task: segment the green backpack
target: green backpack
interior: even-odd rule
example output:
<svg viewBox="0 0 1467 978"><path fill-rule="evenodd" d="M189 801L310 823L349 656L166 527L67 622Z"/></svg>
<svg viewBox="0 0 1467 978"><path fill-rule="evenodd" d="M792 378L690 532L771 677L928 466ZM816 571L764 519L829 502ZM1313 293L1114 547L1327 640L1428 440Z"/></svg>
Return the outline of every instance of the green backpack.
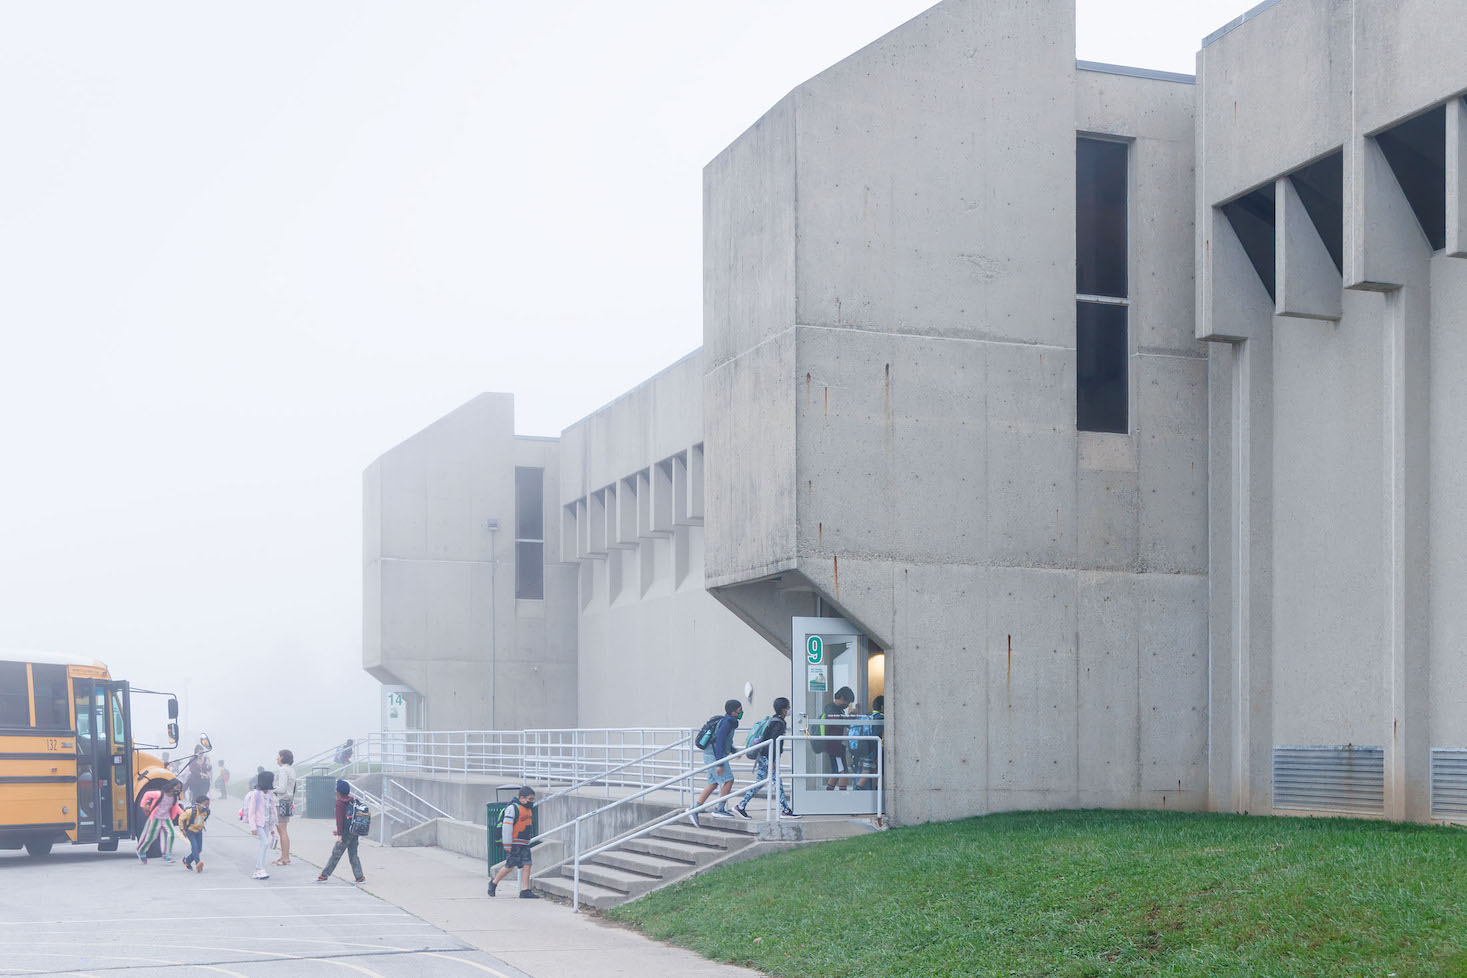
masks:
<svg viewBox="0 0 1467 978"><path fill-rule="evenodd" d="M760 720L755 724L746 738L744 748L750 748L761 742L764 739L767 729L773 718L771 714Z"/></svg>

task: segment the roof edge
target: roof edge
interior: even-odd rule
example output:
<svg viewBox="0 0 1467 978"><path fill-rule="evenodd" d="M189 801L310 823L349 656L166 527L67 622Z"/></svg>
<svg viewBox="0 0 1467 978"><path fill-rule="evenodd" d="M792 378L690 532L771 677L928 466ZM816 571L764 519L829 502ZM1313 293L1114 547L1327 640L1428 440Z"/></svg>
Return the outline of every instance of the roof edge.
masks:
<svg viewBox="0 0 1467 978"><path fill-rule="evenodd" d="M1077 60L1076 64L1077 70L1111 74L1184 84L1195 84L1196 79L1194 75L1091 61Z"/></svg>
<svg viewBox="0 0 1467 978"><path fill-rule="evenodd" d="M1202 39L1200 46L1204 47L1241 26L1248 21L1276 5L1280 0L1263 0L1255 6L1227 23Z"/></svg>

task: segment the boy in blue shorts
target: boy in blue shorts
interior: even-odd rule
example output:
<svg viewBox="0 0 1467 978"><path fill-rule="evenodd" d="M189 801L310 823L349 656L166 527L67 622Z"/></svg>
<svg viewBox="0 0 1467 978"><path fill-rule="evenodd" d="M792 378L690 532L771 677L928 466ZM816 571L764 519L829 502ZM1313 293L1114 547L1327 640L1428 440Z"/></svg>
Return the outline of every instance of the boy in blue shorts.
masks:
<svg viewBox="0 0 1467 978"><path fill-rule="evenodd" d="M694 809L707 802L716 786L720 792L720 798L724 799L730 794L734 780L730 763L727 759L734 751L733 736L743 715L741 700L731 699L724 704L724 715L720 718L709 746L704 749L705 765L723 759L723 763L709 769L707 783L688 815L693 824L700 827L699 815ZM726 806L726 801L721 801L712 813L732 817Z"/></svg>

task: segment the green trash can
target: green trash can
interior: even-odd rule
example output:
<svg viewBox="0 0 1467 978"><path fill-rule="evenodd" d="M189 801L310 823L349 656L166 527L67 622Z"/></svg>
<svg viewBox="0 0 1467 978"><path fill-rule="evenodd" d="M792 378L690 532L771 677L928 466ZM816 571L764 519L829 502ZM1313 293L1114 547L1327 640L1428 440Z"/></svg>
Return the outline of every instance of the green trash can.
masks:
<svg viewBox="0 0 1467 978"><path fill-rule="evenodd" d="M514 799L490 802L486 806L486 814L488 837L488 870L492 876L493 867L505 860L506 854L502 841L501 824L504 811ZM538 835L538 809L532 809L532 835ZM496 793L506 791L517 792L520 786L505 786L498 789Z"/></svg>
<svg viewBox="0 0 1467 978"><path fill-rule="evenodd" d="M335 778L324 775L307 775L303 780L305 787L306 810L304 817L314 819L326 819L335 817Z"/></svg>

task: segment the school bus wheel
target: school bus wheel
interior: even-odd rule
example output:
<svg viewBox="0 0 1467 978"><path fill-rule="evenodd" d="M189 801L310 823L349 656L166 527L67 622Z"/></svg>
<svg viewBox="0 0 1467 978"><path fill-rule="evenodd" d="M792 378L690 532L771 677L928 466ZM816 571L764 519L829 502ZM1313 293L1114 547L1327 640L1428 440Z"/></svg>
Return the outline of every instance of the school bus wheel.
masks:
<svg viewBox="0 0 1467 978"><path fill-rule="evenodd" d="M48 839L31 839L24 842L25 848L30 856L38 858L49 855L52 850L53 845L53 841Z"/></svg>

